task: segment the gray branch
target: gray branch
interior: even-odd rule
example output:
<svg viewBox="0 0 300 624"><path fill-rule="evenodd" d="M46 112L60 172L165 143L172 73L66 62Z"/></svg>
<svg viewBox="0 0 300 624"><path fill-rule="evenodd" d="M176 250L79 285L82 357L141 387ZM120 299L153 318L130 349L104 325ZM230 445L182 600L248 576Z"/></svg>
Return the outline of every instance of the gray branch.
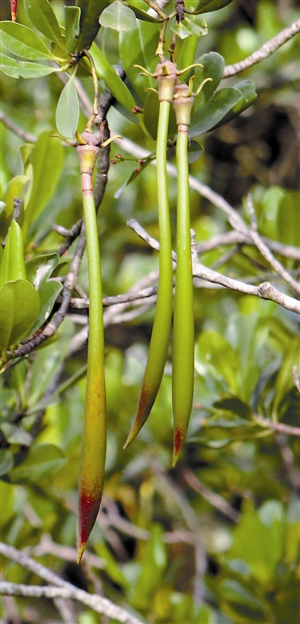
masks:
<svg viewBox="0 0 300 624"><path fill-rule="evenodd" d="M242 61L225 67L223 74L223 78L227 78L243 71L262 61L267 58L293 37L300 32L300 19L299 19L283 30L261 46L258 50Z"/></svg>

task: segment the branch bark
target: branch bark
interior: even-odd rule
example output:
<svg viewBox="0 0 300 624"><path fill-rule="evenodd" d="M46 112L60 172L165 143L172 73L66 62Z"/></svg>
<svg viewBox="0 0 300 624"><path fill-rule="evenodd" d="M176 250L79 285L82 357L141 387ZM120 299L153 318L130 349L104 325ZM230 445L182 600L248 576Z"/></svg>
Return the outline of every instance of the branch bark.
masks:
<svg viewBox="0 0 300 624"><path fill-rule="evenodd" d="M246 70L267 58L293 37L300 32L300 19L299 19L280 32L271 39L263 44L261 47L248 57L242 61L235 64L226 66L223 73L223 79Z"/></svg>
<svg viewBox="0 0 300 624"><path fill-rule="evenodd" d="M84 604L98 613L103 614L124 624L143 624L140 620L107 599L95 594L91 595L84 591L77 588L60 577L21 551L0 541L0 553L37 575L52 585L45 586L30 586L2 581L0 585L0 593L6 595L16 595L38 597L44 596L51 599L58 598L71 599L76 600Z"/></svg>

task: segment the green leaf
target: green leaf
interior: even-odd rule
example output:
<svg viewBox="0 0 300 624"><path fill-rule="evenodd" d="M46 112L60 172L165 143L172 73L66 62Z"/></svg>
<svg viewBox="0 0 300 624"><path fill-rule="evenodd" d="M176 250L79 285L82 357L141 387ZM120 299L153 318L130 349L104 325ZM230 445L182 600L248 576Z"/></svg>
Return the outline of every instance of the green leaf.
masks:
<svg viewBox="0 0 300 624"><path fill-rule="evenodd" d="M71 139L75 138L75 134L77 129L80 111L77 91L74 82L74 73L64 87L58 101L56 111L56 124L58 132L64 137L68 139Z"/></svg>
<svg viewBox="0 0 300 624"><path fill-rule="evenodd" d="M274 390L275 388L274 400L272 410L273 417L277 420L279 417L280 404L288 392L294 387L293 372L293 367L297 366L300 371L300 338L293 337L288 344L279 372L276 378Z"/></svg>
<svg viewBox="0 0 300 624"><path fill-rule="evenodd" d="M222 79L225 63L223 57L219 54L213 51L203 55L196 60L196 63L202 64L204 68L195 67L194 74L195 72L195 78L193 84L193 91L195 92L203 81L208 78L212 78L212 80L205 83L199 94L195 98L193 110L193 115L195 115L196 111L207 103L213 95L214 92L217 88Z"/></svg>
<svg viewBox="0 0 300 624"><path fill-rule="evenodd" d="M63 48L64 46L62 34L55 14L48 0L24 0L24 7L29 18L32 23L45 37L54 42L59 46Z"/></svg>
<svg viewBox="0 0 300 624"><path fill-rule="evenodd" d="M240 383L239 361L236 353L230 344L223 335L215 331L210 330L201 334L198 341L199 353L203 362L208 366L210 370L216 369L217 375L224 379L227 383L230 391L237 395Z"/></svg>
<svg viewBox="0 0 300 624"><path fill-rule="evenodd" d="M112 4L108 5L102 12L100 18L100 24L104 27L113 29L119 32L127 32L133 30L137 28L137 24L135 15L133 11L122 3L120 0L115 0Z"/></svg>
<svg viewBox="0 0 300 624"><path fill-rule="evenodd" d="M64 159L64 149L60 142L56 139L49 136L49 132L47 131L40 135L30 155L30 159L33 169L33 182L29 201L25 211L23 226L24 241L26 241L28 230L33 221L37 218L53 194L62 171Z"/></svg>
<svg viewBox="0 0 300 624"><path fill-rule="evenodd" d="M1 262L0 289L7 282L21 279L22 280L26 280L26 274L24 257L23 240L22 230L17 222L13 219L10 226Z"/></svg>
<svg viewBox="0 0 300 624"><path fill-rule="evenodd" d="M119 103L126 109L131 112L135 108L136 104L129 90L105 57L96 44L92 44L90 51L94 61L98 77L103 79L106 85Z"/></svg>
<svg viewBox="0 0 300 624"><path fill-rule="evenodd" d="M237 397L228 397L214 403L214 407L221 410L225 410L237 415L245 419L249 419L251 412L249 406Z"/></svg>
<svg viewBox="0 0 300 624"><path fill-rule="evenodd" d="M16 200L19 200L20 206L23 202L30 183L30 179L25 175L20 175L13 178L10 181L5 191L4 197L4 201L5 205L0 212L0 239L2 242L7 234L8 230L11 223L14 212L14 205Z"/></svg>
<svg viewBox="0 0 300 624"><path fill-rule="evenodd" d="M224 7L232 2L232 0L199 0L199 1L196 8L193 12L198 14L201 13L214 11Z"/></svg>
<svg viewBox="0 0 300 624"><path fill-rule="evenodd" d="M250 80L245 80L236 84L234 88L240 92L241 94L240 98L237 102L219 123L213 127L216 128L227 123L233 119L246 109L256 100L257 96L255 89L255 83Z"/></svg>
<svg viewBox="0 0 300 624"><path fill-rule="evenodd" d="M6 474L12 469L13 465L13 460L12 453L7 449L0 449L0 476L2 476Z"/></svg>
<svg viewBox="0 0 300 624"><path fill-rule="evenodd" d="M23 61L18 61L4 54L0 53L0 69L8 76L14 78L25 78L23 79L39 78L56 72L61 71L61 68L57 68L35 63Z"/></svg>
<svg viewBox="0 0 300 624"><path fill-rule="evenodd" d="M0 292L0 309L1 313L0 324L0 348L3 354L7 348L16 344L26 335L28 334L36 319L39 313L40 303L39 296L35 288L28 282L24 280L9 281L4 285Z"/></svg>
<svg viewBox="0 0 300 624"><path fill-rule="evenodd" d="M80 19L81 11L79 7L75 6L66 6L65 9L65 43L66 53L71 54L75 52L80 31Z"/></svg>
<svg viewBox="0 0 300 624"><path fill-rule="evenodd" d="M194 35L198 38L205 36L207 33L207 26L205 20L202 18L197 18L196 15L193 19L193 16L191 19L187 17L182 21L178 22L173 28L171 25L171 30L181 39L185 39L190 36Z"/></svg>
<svg viewBox="0 0 300 624"><path fill-rule="evenodd" d="M1 426L5 439L9 444L13 445L15 444L29 447L32 443L32 436L26 431L25 431L21 425L17 425L7 422L2 422Z"/></svg>
<svg viewBox="0 0 300 624"><path fill-rule="evenodd" d="M40 311L38 316L31 330L34 333L49 317L57 298L61 291L63 286L58 280L54 279L49 279L43 278L37 286L37 290L40 298Z"/></svg>
<svg viewBox="0 0 300 624"><path fill-rule="evenodd" d="M125 5L132 9L135 14L137 18L143 21L154 23L161 23L161 19L154 16L146 12L140 8L140 0L133 0L129 2L124 1L124 5Z"/></svg>
<svg viewBox="0 0 300 624"><path fill-rule="evenodd" d="M147 88L155 88L157 85L155 80L146 75L140 75L140 70L133 66L137 64L144 68L149 72L154 73L157 65L156 51L158 39L158 29L156 25L138 21L137 28L131 32L127 33L120 33L119 38L119 49L121 60L127 76L135 91L143 103L149 93L145 92Z"/></svg>
<svg viewBox="0 0 300 624"><path fill-rule="evenodd" d="M299 210L300 200L300 191L286 191L280 202L277 218L277 230L280 234L280 241L288 245L300 246Z"/></svg>
<svg viewBox="0 0 300 624"><path fill-rule="evenodd" d="M36 34L36 33L27 27L21 24L8 21L1 21L0 26L1 40L4 45L10 52L19 57L34 61L42 59L50 59L52 60L56 58L48 49L44 43Z"/></svg>
<svg viewBox="0 0 300 624"><path fill-rule="evenodd" d="M79 52L90 47L92 43L97 35L99 28L99 18L101 13L110 2L107 0L76 0L76 6L81 9L80 24L80 33L75 51Z"/></svg>
<svg viewBox="0 0 300 624"><path fill-rule="evenodd" d="M59 470L65 463L65 457L61 449L51 444L42 444L32 447L23 462L11 470L9 474L9 479L11 483L17 483L21 484L32 483L37 483L42 479L46 477L50 477L53 473Z"/></svg>
<svg viewBox="0 0 300 624"><path fill-rule="evenodd" d="M241 96L240 92L234 88L228 87L216 92L210 100L193 115L189 131L190 138L199 136L216 126L234 106L239 100Z"/></svg>

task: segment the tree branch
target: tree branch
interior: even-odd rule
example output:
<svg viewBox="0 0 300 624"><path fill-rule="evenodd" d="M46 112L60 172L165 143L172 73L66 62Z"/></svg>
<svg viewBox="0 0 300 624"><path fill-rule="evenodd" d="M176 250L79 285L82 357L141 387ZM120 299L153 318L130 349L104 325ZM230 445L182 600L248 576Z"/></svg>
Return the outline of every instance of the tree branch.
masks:
<svg viewBox="0 0 300 624"><path fill-rule="evenodd" d="M299 19L276 35L271 39L263 44L260 48L244 60L233 65L229 65L224 68L223 79L246 70L267 58L293 37L300 32L300 19Z"/></svg>
<svg viewBox="0 0 300 624"><path fill-rule="evenodd" d="M91 595L84 591L75 587L70 583L62 579L57 575L21 551L0 541L0 551L3 555L27 569L54 586L29 586L6 582L2 581L0 585L0 593L8 595L17 595L39 597L44 596L48 598L69 598L81 602L98 613L103 614L124 624L143 624L135 617L109 600L95 594Z"/></svg>
<svg viewBox="0 0 300 624"><path fill-rule="evenodd" d="M23 140L27 142L32 143L36 142L37 138L34 134L31 133L24 130L17 125L2 111L0 111L0 121L2 121L6 126L8 128L17 136Z"/></svg>
<svg viewBox="0 0 300 624"><path fill-rule="evenodd" d="M247 201L251 219L252 227L249 231L251 237L254 243L263 256L269 263L278 275L279 275L300 295L300 285L286 270L282 265L274 256L270 250L261 238L258 232L257 227L257 222L253 203L251 194L249 193L247 197Z"/></svg>
<svg viewBox="0 0 300 624"><path fill-rule="evenodd" d="M284 423L280 422L275 422L265 418L260 415L254 414L253 417L254 419L261 427L269 429L282 434L300 437L300 428L288 425Z"/></svg>
<svg viewBox="0 0 300 624"><path fill-rule="evenodd" d="M221 495L217 494L202 484L200 481L188 468L184 467L181 471L183 477L186 482L192 489L198 493L214 507L224 515L234 522L238 522L240 515Z"/></svg>

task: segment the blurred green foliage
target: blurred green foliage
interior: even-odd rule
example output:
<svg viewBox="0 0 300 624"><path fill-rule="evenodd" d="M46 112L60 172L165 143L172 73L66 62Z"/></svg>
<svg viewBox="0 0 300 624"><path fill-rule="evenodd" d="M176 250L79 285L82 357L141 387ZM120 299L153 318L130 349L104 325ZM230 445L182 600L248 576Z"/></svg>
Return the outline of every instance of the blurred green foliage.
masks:
<svg viewBox="0 0 300 624"><path fill-rule="evenodd" d="M130 448L122 451L138 401L153 318L153 302L141 309L130 306L131 318L115 317L108 307L106 318L106 370L108 417L108 444L106 482L102 508L87 549L98 557L97 564L86 556L82 575L75 567L77 485L86 376L85 338L79 339L86 326L86 314L71 308L56 337L4 372L1 379L1 539L40 558L42 563L84 588L99 592L146 621L167 624L295 624L299 615L300 540L300 508L299 437L282 435L262 425L256 416L299 427L300 401L292 376L293 365L300 367L299 323L296 314L269 302L195 281L196 367L194 407L184 453L175 470L171 470L172 426L170 365L167 370L150 419ZM82 214L76 155L54 138L56 108L63 86L55 73L32 81L0 74L3 113L20 129L37 137L34 147L1 123L1 240L5 239L13 214L15 197L20 200L27 275L21 284L35 285L41 301L40 311L24 331L37 330L53 309L75 247L60 259L56 253L63 238L51 228L55 223L70 228ZM254 80L258 97L251 107L227 124L200 137L204 155L191 164L191 173L225 197L250 224L245 194L252 191L260 234L285 245L299 245L299 205L296 132L298 36L266 60L243 73L242 79ZM116 198L116 193L131 176L138 163L126 159L126 150L112 145L108 184L98 217L105 297L125 292L142 279L147 286L156 283L157 257L126 225L126 219L136 218L152 236L157 236L155 168L148 166ZM232 2L217 11L205 14L209 35L198 40L196 59L213 52L217 85L220 55L228 65L246 57L298 17L297 0L257 0L250 3ZM134 95L123 93L126 115L119 103L110 109L108 119L112 134L120 134L153 153L155 141L129 113L129 96L143 101L146 78L137 82L128 53L141 31L147 32L150 69L155 69L156 25L138 21L138 29L118 35L108 27L100 29L97 43L108 64L122 60L130 80L136 80ZM243 244L227 257L227 247L220 245L200 256L205 265L255 285L269 280L282 290L286 287L254 247ZM193 190L191 194L192 222L199 244L229 230L224 213ZM23 621L62 621L54 606L22 598L15 601ZM4 561L5 579L18 583L37 583L37 579L18 565ZM73 620L86 624L100 621L90 610L76 604ZM296 278L300 262L280 254L280 262ZM176 180L170 178L171 220L175 231ZM88 293L87 263L84 256L79 277L80 287ZM59 23L63 23L63 1L52 1ZM81 84L92 99L91 81L82 69ZM23 25L30 25L21 0L18 18ZM9 606L4 604L3 620L9 622ZM235 86L237 79L228 79L222 88ZM80 112L79 129L85 128L86 118ZM201 96L209 102L210 92Z"/></svg>

